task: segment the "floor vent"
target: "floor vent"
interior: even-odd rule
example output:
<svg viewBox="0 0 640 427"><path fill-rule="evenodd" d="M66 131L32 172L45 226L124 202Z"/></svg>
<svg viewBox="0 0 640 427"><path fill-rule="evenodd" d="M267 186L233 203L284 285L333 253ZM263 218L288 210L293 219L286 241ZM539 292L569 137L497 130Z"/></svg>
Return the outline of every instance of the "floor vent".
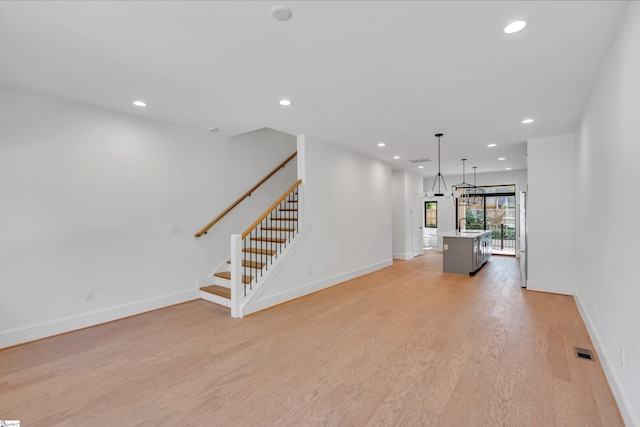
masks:
<svg viewBox="0 0 640 427"><path fill-rule="evenodd" d="M577 347L574 347L574 351L577 358L582 359L594 361L594 358L591 350L586 349Z"/></svg>

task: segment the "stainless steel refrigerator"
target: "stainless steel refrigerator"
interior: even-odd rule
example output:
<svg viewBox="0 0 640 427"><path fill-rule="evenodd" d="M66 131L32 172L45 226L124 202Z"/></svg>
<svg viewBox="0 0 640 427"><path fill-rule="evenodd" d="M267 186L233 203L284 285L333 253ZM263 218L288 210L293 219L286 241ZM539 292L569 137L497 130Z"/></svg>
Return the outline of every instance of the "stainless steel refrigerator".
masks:
<svg viewBox="0 0 640 427"><path fill-rule="evenodd" d="M526 218L527 200L527 196L526 192L520 192L519 227L520 225L519 238L520 262L521 287L526 288L527 284L527 223Z"/></svg>

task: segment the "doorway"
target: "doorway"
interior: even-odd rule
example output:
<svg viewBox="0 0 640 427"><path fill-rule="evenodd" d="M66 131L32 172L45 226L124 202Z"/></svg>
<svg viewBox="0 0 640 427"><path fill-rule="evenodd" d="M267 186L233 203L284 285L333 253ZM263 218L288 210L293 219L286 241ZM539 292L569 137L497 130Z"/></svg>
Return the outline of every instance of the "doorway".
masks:
<svg viewBox="0 0 640 427"><path fill-rule="evenodd" d="M456 224L459 224L462 218L466 219L467 229L483 229L492 231L492 254L516 256L516 208L515 185L502 185L495 186L479 187L475 189L465 189L469 192L462 192L461 197L456 199Z"/></svg>
<svg viewBox="0 0 640 427"><path fill-rule="evenodd" d="M424 204L425 219L424 228L424 244L425 249L430 248L437 247L438 233L438 201L425 201Z"/></svg>
<svg viewBox="0 0 640 427"><path fill-rule="evenodd" d="M423 221L422 202L423 198L414 196L412 202L411 219L412 217L412 253L413 257L414 257L424 254L423 239Z"/></svg>

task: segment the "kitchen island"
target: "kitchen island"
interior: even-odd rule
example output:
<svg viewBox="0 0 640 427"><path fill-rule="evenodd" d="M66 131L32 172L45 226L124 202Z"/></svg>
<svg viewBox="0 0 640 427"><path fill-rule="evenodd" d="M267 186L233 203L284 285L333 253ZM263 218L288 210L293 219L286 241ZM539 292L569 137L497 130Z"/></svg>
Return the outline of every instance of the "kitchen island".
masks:
<svg viewBox="0 0 640 427"><path fill-rule="evenodd" d="M488 260L491 256L492 252L492 230L464 230L462 231L451 231L442 233L443 241L443 272L474 275Z"/></svg>

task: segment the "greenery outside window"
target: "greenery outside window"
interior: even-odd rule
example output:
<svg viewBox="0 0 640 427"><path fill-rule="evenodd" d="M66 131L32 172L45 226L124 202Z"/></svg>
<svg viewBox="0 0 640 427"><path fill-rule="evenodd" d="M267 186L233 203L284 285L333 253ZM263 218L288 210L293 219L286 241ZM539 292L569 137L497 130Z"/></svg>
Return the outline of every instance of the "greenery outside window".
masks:
<svg viewBox="0 0 640 427"><path fill-rule="evenodd" d="M425 228L437 228L437 201L425 201Z"/></svg>

